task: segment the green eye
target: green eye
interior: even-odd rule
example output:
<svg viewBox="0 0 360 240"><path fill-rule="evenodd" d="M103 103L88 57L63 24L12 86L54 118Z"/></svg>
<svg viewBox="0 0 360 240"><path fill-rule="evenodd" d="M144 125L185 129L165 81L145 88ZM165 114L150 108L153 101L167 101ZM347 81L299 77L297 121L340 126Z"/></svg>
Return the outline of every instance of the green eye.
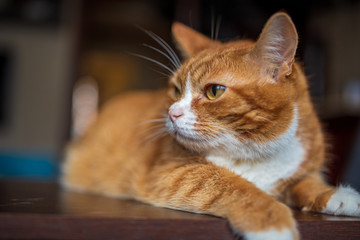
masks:
<svg viewBox="0 0 360 240"><path fill-rule="evenodd" d="M225 92L226 88L225 86L219 85L214 84L209 86L206 91L206 95L209 100L214 100L221 96L224 92Z"/></svg>

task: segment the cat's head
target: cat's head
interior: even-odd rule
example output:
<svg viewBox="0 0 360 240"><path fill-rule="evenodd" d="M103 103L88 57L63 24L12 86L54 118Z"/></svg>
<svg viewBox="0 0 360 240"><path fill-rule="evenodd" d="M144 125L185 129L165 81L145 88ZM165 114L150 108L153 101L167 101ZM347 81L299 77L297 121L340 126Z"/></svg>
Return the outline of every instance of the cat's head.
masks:
<svg viewBox="0 0 360 240"><path fill-rule="evenodd" d="M257 42L247 41L237 41L226 43L215 41L179 23L174 23L172 28L174 36L183 53L187 58L180 68L174 73L169 82L169 95L172 102L168 112L167 127L169 132L175 137L178 142L187 148L206 154L226 154L230 157L254 159L263 157L276 151L275 147L284 144L296 135L297 122L296 93L296 71L294 71L294 59L298 41L297 32L289 16L284 13L277 13L268 20Z"/></svg>

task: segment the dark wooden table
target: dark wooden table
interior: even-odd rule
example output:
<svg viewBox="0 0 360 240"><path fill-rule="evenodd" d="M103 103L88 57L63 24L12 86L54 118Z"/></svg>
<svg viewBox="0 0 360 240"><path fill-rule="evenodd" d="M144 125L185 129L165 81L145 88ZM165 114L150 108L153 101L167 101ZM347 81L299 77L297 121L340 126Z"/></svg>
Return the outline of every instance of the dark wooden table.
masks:
<svg viewBox="0 0 360 240"><path fill-rule="evenodd" d="M84 239L88 240L95 239L140 239L153 240L189 239L193 240L230 239L235 239L233 236L226 220L214 217L154 207L134 201L113 199L95 195L75 193L62 190L57 183L8 181L2 180L0 184L0 239ZM303 239L342 239L360 239L360 218L336 217L318 214L305 214L298 211L294 211L300 230Z"/></svg>

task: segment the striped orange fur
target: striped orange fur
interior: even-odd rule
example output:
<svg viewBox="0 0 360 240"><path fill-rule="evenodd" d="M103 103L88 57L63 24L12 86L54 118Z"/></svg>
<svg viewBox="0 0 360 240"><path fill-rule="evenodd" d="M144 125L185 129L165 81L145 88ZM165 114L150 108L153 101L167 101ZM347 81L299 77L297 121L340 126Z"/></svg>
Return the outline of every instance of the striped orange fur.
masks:
<svg viewBox="0 0 360 240"><path fill-rule="evenodd" d="M309 96L307 81L300 65L294 61L298 38L296 30L289 16L284 13L277 13L269 19L257 41L238 41L223 43L211 40L199 33L179 23L173 24L173 33L181 50L187 58L170 78L168 88L154 92L137 92L125 94L110 101L102 110L93 124L82 137L69 145L63 175L63 184L71 189L96 193L119 198L131 198L158 206L214 215L227 218L235 231L246 239L300 239L290 208L284 204L310 211L359 216L360 194L348 187L334 188L324 182L321 172L325 167L325 147L323 133ZM207 95L209 91L216 98L212 99Z"/></svg>

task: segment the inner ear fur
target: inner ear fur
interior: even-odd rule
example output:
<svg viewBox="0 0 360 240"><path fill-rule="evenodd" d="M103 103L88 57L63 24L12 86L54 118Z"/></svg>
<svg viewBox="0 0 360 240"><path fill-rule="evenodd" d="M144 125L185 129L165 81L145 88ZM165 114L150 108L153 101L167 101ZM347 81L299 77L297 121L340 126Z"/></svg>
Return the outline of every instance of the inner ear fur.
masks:
<svg viewBox="0 0 360 240"><path fill-rule="evenodd" d="M295 56L298 43L298 35L295 27L290 17L285 12L280 12L273 15L267 22L263 29L261 34L254 47L251 54L256 61L260 63L262 68L265 70L265 74L272 80L276 81L279 77L291 75L292 70L292 66L295 60Z"/></svg>
<svg viewBox="0 0 360 240"><path fill-rule="evenodd" d="M204 35L179 22L175 22L172 26L172 32L178 47L181 52L183 57L187 58L196 54L205 49L213 47L218 45L220 42L212 40Z"/></svg>

